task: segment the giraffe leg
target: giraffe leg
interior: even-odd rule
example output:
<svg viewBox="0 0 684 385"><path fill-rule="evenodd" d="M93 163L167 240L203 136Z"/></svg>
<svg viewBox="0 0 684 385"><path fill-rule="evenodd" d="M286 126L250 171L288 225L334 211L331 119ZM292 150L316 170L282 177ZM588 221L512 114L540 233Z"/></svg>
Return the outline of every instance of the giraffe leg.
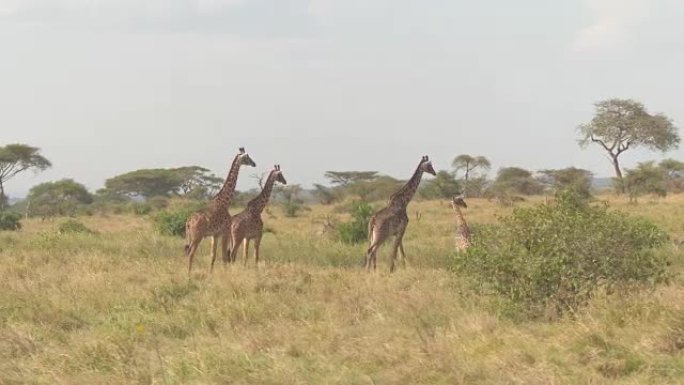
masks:
<svg viewBox="0 0 684 385"><path fill-rule="evenodd" d="M240 244L242 241L242 239L240 239L236 236L231 236L231 242L230 257L229 259L232 264L236 261L237 253L239 249Z"/></svg>
<svg viewBox="0 0 684 385"><path fill-rule="evenodd" d="M213 235L211 238L211 264L210 271L214 272L213 271L213 269L217 254L218 236L219 235Z"/></svg>
<svg viewBox="0 0 684 385"><path fill-rule="evenodd" d="M244 246L244 266L247 266L248 262L248 251L250 239L248 238L244 238L243 244Z"/></svg>
<svg viewBox="0 0 684 385"><path fill-rule="evenodd" d="M256 236L254 246L255 262L255 266L258 267L259 259L260 244L262 236L262 234L261 233Z"/></svg>
<svg viewBox="0 0 684 385"><path fill-rule="evenodd" d="M395 263L398 249L400 248L403 242L403 237L405 229L403 229L397 233L395 237L393 246L391 254L390 265L390 273L394 272L395 268Z"/></svg>
<svg viewBox="0 0 684 385"><path fill-rule="evenodd" d="M377 258L377 254L380 247L384 242L386 240L387 236L382 233L378 228L374 228L371 233L371 244L368 250L367 254L366 267L369 272L372 263L374 271L376 268Z"/></svg>
<svg viewBox="0 0 684 385"><path fill-rule="evenodd" d="M201 239L197 240L194 240L190 245L188 249L188 274L190 277L192 265L194 258L194 256L196 252Z"/></svg>
<svg viewBox="0 0 684 385"><path fill-rule="evenodd" d="M221 238L221 240L222 260L224 264L230 261L230 235L228 234L223 234Z"/></svg>
<svg viewBox="0 0 684 385"><path fill-rule="evenodd" d="M403 237L401 241L399 244L399 249L401 256L402 260L402 264L405 269L406 266L406 261L407 263L406 256L404 251L403 242Z"/></svg>
<svg viewBox="0 0 684 385"><path fill-rule="evenodd" d="M375 243L371 243L371 244L366 254L365 266L368 271L370 271L370 267L374 257L376 256L377 251L379 247L379 245Z"/></svg>

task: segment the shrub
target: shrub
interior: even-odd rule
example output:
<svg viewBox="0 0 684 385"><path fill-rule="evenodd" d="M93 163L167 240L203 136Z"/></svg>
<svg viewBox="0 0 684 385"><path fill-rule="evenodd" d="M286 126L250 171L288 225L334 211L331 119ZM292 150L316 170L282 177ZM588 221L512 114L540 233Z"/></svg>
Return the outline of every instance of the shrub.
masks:
<svg viewBox="0 0 684 385"><path fill-rule="evenodd" d="M147 215L151 213L153 209L153 208L150 204L141 202L134 202L136 203L131 203L131 210L134 214L139 215Z"/></svg>
<svg viewBox="0 0 684 385"><path fill-rule="evenodd" d="M511 216L501 218L499 226L483 227L474 238L474 246L465 253L458 253L453 260L453 269L474 277L484 288L492 290L532 317L550 309L557 315L584 304L598 288L610 289L620 285L634 283L654 283L664 279L666 262L662 253L654 253L653 249L664 244L667 239L666 233L645 220L610 211L605 207L592 207L586 201L570 193L558 195L554 202L533 207L516 209Z"/></svg>
<svg viewBox="0 0 684 385"><path fill-rule="evenodd" d="M58 227L58 234L70 234L79 233L91 234L95 233L81 222L73 219L69 219L61 223Z"/></svg>
<svg viewBox="0 0 684 385"><path fill-rule="evenodd" d="M159 196L157 196L149 199L145 202L154 210L161 210L166 208L169 206L169 202L167 198Z"/></svg>
<svg viewBox="0 0 684 385"><path fill-rule="evenodd" d="M185 236L185 226L187 219L196 211L187 208L176 211L166 211L158 213L154 217L155 227L158 232L164 235L175 236Z"/></svg>
<svg viewBox="0 0 684 385"><path fill-rule="evenodd" d="M368 224L373 213L373 209L371 205L364 201L357 201L352 203L351 212L352 220L349 222L342 223L337 225L337 233L340 241L351 244L363 242L367 238Z"/></svg>
<svg viewBox="0 0 684 385"><path fill-rule="evenodd" d="M302 209L303 205L302 203L294 201L287 201L282 204L284 215L289 218L292 218L297 216L298 212Z"/></svg>
<svg viewBox="0 0 684 385"><path fill-rule="evenodd" d="M15 231L21 229L21 224L20 222L21 216L19 213L7 211L0 211L0 231L3 230Z"/></svg>

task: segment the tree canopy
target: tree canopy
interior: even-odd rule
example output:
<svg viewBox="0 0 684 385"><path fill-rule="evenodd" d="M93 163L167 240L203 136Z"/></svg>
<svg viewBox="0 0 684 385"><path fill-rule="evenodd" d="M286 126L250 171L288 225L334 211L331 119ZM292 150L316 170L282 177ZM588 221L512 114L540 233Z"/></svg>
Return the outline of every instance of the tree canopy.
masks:
<svg viewBox="0 0 684 385"><path fill-rule="evenodd" d="M440 170L433 179L424 182L423 186L421 186L419 192L422 197L428 199L449 199L452 197L463 193L463 188L459 182L452 173L444 170Z"/></svg>
<svg viewBox="0 0 684 385"><path fill-rule="evenodd" d="M326 178L330 179L330 182L334 185L345 187L356 182L363 181L369 181L375 179L377 176L378 172L374 171L328 171L324 174Z"/></svg>
<svg viewBox="0 0 684 385"><path fill-rule="evenodd" d="M591 196L591 192L593 173L587 170L572 167L561 169L549 169L540 171L541 176L540 180L545 184L549 186L557 193L566 190L570 190L583 198L587 198Z"/></svg>
<svg viewBox="0 0 684 385"><path fill-rule="evenodd" d="M51 162L40 154L40 148L30 146L23 144L10 144L0 148L0 209L5 207L7 200L4 188L4 184L18 174L25 171L32 169L36 171L41 171L51 167Z"/></svg>
<svg viewBox="0 0 684 385"><path fill-rule="evenodd" d="M619 162L619 156L627 150L640 147L664 152L678 147L680 140L677 128L668 117L663 114L650 114L641 103L628 99L609 99L595 104L596 109L595 114L590 122L579 126L580 137L579 142L580 146L585 147L591 143L597 144L608 153L620 186L620 191L624 193L623 176Z"/></svg>
<svg viewBox="0 0 684 385"><path fill-rule="evenodd" d="M111 194L125 195L130 197L137 196L148 198L159 196L181 195L202 198L213 194L220 186L223 180L209 173L207 169L197 166L168 169L141 169L116 176L106 180L105 185L107 191Z"/></svg>
<svg viewBox="0 0 684 385"><path fill-rule="evenodd" d="M51 216L56 215L74 215L79 205L93 203L93 197L88 191L85 186L70 179L64 179L59 181L42 183L31 188L28 195L29 213L31 215Z"/></svg>
<svg viewBox="0 0 684 385"><path fill-rule="evenodd" d="M464 172L464 183L465 187L463 191L464 195L468 195L469 190L468 185L470 173L476 169L490 170L491 166L491 163L486 157L482 156L475 156L467 154L461 154L454 158L452 162L452 166L456 172L463 170Z"/></svg>
<svg viewBox="0 0 684 385"><path fill-rule="evenodd" d="M499 170L493 186L498 193L514 193L526 195L538 194L538 193L542 192L542 186L540 182L534 178L532 172L518 167L504 167Z"/></svg>
<svg viewBox="0 0 684 385"><path fill-rule="evenodd" d="M626 175L624 179L624 185L630 197L631 201L636 202L638 196L646 194L652 194L663 197L667 195L667 178L666 171L661 167L657 165L652 161L639 163L635 169L626 169Z"/></svg>
<svg viewBox="0 0 684 385"><path fill-rule="evenodd" d="M659 167L663 170L666 180L667 187L668 191L680 192L684 191L684 162L679 161L672 159L665 159L659 163Z"/></svg>

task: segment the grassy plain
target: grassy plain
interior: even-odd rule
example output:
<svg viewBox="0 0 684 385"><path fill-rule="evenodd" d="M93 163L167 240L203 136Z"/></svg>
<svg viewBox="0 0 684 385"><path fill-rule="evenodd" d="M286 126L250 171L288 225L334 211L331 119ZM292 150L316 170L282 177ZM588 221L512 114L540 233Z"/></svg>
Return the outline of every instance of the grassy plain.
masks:
<svg viewBox="0 0 684 385"><path fill-rule="evenodd" d="M262 246L262 265L243 267L241 253L236 266L221 267L209 275L208 241L204 241L189 280L182 252L183 239L156 235L148 218L131 216L98 216L79 218L97 234L57 234L59 220L26 220L22 232L0 232L0 384L401 384L684 384L684 265L678 243L684 239L684 195L632 204L615 197L603 197L612 207L652 219L670 232L674 244L661 252L673 253L672 282L650 291L600 295L576 315L553 322L535 321L516 322L498 316L493 301L472 291L459 276L446 270L453 243L453 216L446 202L413 202L409 207L411 222L404 242L410 263L389 276L386 247L381 250L376 274L368 274L360 268L365 245L344 246L321 232L321 220L327 215L345 219L327 206L318 206L296 218L285 218L278 207L263 216L272 233L266 234ZM490 223L511 210L484 200L469 200L468 218L471 224Z"/></svg>

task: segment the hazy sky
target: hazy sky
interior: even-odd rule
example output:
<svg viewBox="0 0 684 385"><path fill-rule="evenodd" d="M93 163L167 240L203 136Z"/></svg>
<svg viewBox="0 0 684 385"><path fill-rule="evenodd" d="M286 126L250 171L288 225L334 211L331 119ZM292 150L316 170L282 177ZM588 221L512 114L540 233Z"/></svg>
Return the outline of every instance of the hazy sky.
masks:
<svg viewBox="0 0 684 385"><path fill-rule="evenodd" d="M22 142L40 147L55 167L39 175L25 174L6 185L10 195L21 195L36 183L70 177L96 190L108 177L136 169L193 165L206 166L223 177L238 147L245 146L259 167L242 174L240 189L255 185L248 173L265 171L279 162L290 184L322 182L325 170L374 170L407 179L423 154L431 155L437 169L449 167L453 156L463 153L488 156L495 167L518 166L534 170L575 166L589 169L600 175L611 175L611 167L597 147L581 151L576 143L576 125L591 119L595 101L613 97L638 99L651 111L667 113L679 127L684 125L681 92L684 88L684 0L467 0L0 0L0 144ZM661 155L627 152L623 159L625 167ZM682 159L683 150L667 154Z"/></svg>

